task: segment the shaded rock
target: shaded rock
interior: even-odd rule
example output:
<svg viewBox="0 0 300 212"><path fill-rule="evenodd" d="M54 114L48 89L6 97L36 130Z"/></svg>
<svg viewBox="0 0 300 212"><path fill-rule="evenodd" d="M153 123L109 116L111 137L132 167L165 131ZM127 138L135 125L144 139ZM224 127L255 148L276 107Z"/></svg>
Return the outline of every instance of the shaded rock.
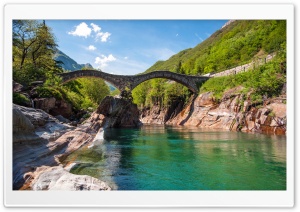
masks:
<svg viewBox="0 0 300 212"><path fill-rule="evenodd" d="M160 104L154 104L151 109L149 108L145 108L141 113L141 121L142 123L153 124L164 124L165 122L165 117L167 109L161 108Z"/></svg>
<svg viewBox="0 0 300 212"><path fill-rule="evenodd" d="M13 92L22 92L24 90L24 86L19 83L18 83L14 81L13 82Z"/></svg>
<svg viewBox="0 0 300 212"><path fill-rule="evenodd" d="M38 141L40 139L39 138L34 132L35 128L33 124L31 122L21 111L18 105L13 105L13 143L17 143Z"/></svg>
<svg viewBox="0 0 300 212"><path fill-rule="evenodd" d="M31 173L31 177L34 177L34 179L31 183L32 190L59 190L70 191L91 190L111 190L111 188L104 182L90 176L84 175L75 175L68 172L60 166L51 167L47 167L43 166L38 168L35 172Z"/></svg>
<svg viewBox="0 0 300 212"><path fill-rule="evenodd" d="M70 123L70 120L67 119L61 115L58 115L54 117L59 120L61 122L66 123Z"/></svg>
<svg viewBox="0 0 300 212"><path fill-rule="evenodd" d="M45 112L49 113L50 110L55 107L56 99L53 97L49 97L51 98L37 98L32 101L34 101L34 105L36 109L40 109L45 111Z"/></svg>
<svg viewBox="0 0 300 212"><path fill-rule="evenodd" d="M64 100L56 100L55 105L55 107L50 109L49 113L54 116L61 115L64 117L69 118L70 118L73 113L72 106L72 105Z"/></svg>
<svg viewBox="0 0 300 212"><path fill-rule="evenodd" d="M48 98L36 98L32 101L34 101L34 106L36 109L40 109L54 116L56 116L61 115L61 116L69 118L72 114L73 113L72 109L72 105L63 100L57 100L56 98L52 97Z"/></svg>
<svg viewBox="0 0 300 212"><path fill-rule="evenodd" d="M105 117L103 121L101 122L104 126L104 128L123 127L137 127L141 125L142 124L139 119L139 111L136 104L134 104L129 100L127 100L123 98L119 98L110 96L106 96L102 101L98 107L95 113L100 114L101 114ZM93 117L96 115L92 115Z"/></svg>
<svg viewBox="0 0 300 212"><path fill-rule="evenodd" d="M162 107L160 103L156 102L152 108L148 107L143 109L141 112L140 118L142 123L153 124L165 124L167 121L172 120L183 110L184 106L184 101L182 98L178 97L177 98L173 98L170 102L170 106L166 107Z"/></svg>

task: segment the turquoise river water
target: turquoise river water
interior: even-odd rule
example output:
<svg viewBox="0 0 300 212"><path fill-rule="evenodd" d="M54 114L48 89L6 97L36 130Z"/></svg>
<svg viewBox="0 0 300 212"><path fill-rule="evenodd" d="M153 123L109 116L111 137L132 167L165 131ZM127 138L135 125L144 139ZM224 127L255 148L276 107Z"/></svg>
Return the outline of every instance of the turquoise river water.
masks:
<svg viewBox="0 0 300 212"><path fill-rule="evenodd" d="M115 190L286 190L286 136L280 136L237 132L204 130L198 128L159 126L144 126L139 129L109 129L104 132L104 140L97 140L93 147L85 147L73 153L66 159L65 163L77 163L70 171L75 174L89 175L104 181Z"/></svg>

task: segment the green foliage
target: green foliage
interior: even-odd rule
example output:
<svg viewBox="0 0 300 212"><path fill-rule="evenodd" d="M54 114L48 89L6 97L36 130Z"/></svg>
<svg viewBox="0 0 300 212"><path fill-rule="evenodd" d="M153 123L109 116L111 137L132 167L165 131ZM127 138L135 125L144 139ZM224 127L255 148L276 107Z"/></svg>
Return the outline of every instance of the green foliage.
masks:
<svg viewBox="0 0 300 212"><path fill-rule="evenodd" d="M141 107L150 106L154 104L159 104L163 106L171 105L170 104L173 99L180 97L184 99L186 99L191 95L189 90L184 86L176 82L164 79L152 79L141 84L135 88L132 92L134 103Z"/></svg>
<svg viewBox="0 0 300 212"><path fill-rule="evenodd" d="M283 86L286 82L286 76L283 70L280 69L280 63L277 59L264 65L254 70L242 73L235 75L226 76L222 77L212 78L206 81L202 86L200 90L201 93L210 91L214 93L215 98L218 100L222 97L224 92L229 89L236 87L240 85L244 88L240 93L246 94L251 90L250 99L254 102L262 102L264 96L271 97L279 95Z"/></svg>
<svg viewBox="0 0 300 212"><path fill-rule="evenodd" d="M222 29L217 31L207 39L195 47L188 49L182 51L165 61L160 61L156 63L145 72L151 72L157 70L170 70L178 73L191 74L203 74L213 72L219 72L235 66L241 65L251 61L256 54L262 51L264 55L280 50L281 46L286 40L286 21L282 20L236 20L236 21L227 26ZM181 67L178 66L179 62Z"/></svg>
<svg viewBox="0 0 300 212"><path fill-rule="evenodd" d="M45 74L47 78L46 77L45 83L41 86L37 87L36 91L37 91L39 97L43 98L47 98L54 97L59 100L64 99L65 93L61 86L62 78L54 74L52 73L54 72L48 72Z"/></svg>
<svg viewBox="0 0 300 212"><path fill-rule="evenodd" d="M159 70L168 70L173 72L191 75L201 75L213 72L219 72L240 65L248 63L254 59L259 57L263 57L272 52L277 52L279 60L284 61L286 53L285 51L286 39L286 20L236 20L236 21L217 31L204 41L195 47L184 50L174 55L165 61L158 61L146 71L146 73ZM204 90L214 91L216 99L220 99L224 90L242 84L248 89L253 86L257 89L259 93L274 93L278 92L281 77L275 74L280 67L274 64L272 68L270 64L263 68L270 70L264 73L261 71L255 75L250 75L246 77L242 74L225 78L217 78L206 82ZM154 80L145 82L133 90L134 102L140 106L146 105L150 106L158 101L164 104L168 104L172 95L183 96L188 96L190 95L184 86L178 85L183 89L178 89L172 84L168 89L167 80L155 79ZM258 101L262 98L253 94L252 98ZM285 70L285 62L281 65ZM168 91L173 89L175 91ZM250 77L249 81L247 77ZM259 81L265 79L265 81Z"/></svg>
<svg viewBox="0 0 300 212"><path fill-rule="evenodd" d="M276 116L274 112L272 110L268 115L268 116L273 117L275 117Z"/></svg>
<svg viewBox="0 0 300 212"><path fill-rule="evenodd" d="M54 53L57 46L54 35L52 33L50 28L44 22L32 20L14 20L13 23L13 79L18 82L22 84L28 84L33 81L41 80L45 80L46 76L49 71L57 73L62 72L53 59Z"/></svg>
<svg viewBox="0 0 300 212"><path fill-rule="evenodd" d="M81 79L74 80L67 83L63 86L67 100L77 109L88 109L89 107L96 108L104 97L110 94L109 88L102 79L96 78L79 78Z"/></svg>
<svg viewBox="0 0 300 212"><path fill-rule="evenodd" d="M13 93L13 103L24 106L26 106L30 105L30 99L28 99L25 95L18 93Z"/></svg>
<svg viewBox="0 0 300 212"><path fill-rule="evenodd" d="M113 96L120 95L120 91L118 89L114 89L116 90L110 91L110 96Z"/></svg>
<svg viewBox="0 0 300 212"><path fill-rule="evenodd" d="M39 86L36 90L38 94L38 97L43 98L47 98L54 97L59 100L63 99L63 96L61 90L53 87L45 86Z"/></svg>
<svg viewBox="0 0 300 212"><path fill-rule="evenodd" d="M37 87L36 91L38 96L47 98L54 97L57 99L64 99L68 101L73 105L75 109L86 109L90 107L95 108L105 96L109 94L109 89L103 80L94 78L89 79L83 78L69 82L65 85L62 85L62 79L56 74L63 72L63 71L54 59L54 54L57 50L57 46L54 35L52 33L50 28L44 22L32 20L15 20L13 23L13 79L19 83L27 85L34 81L39 81L41 80L45 82L42 86ZM15 93L14 97L14 101L21 102L26 100L25 97Z"/></svg>

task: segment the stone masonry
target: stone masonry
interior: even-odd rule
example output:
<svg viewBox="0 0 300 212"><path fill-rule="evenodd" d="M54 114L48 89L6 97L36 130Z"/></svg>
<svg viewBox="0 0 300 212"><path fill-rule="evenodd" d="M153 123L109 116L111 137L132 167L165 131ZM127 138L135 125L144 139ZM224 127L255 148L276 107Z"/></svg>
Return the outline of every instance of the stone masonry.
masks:
<svg viewBox="0 0 300 212"><path fill-rule="evenodd" d="M106 73L101 71L93 70L77 70L79 71L74 71L66 73L59 74L62 78L64 83L74 79L82 77L95 77L100 78L112 84L121 91L128 89L133 90L137 86L143 82L151 79L158 78L163 78L175 81L189 88L193 93L198 93L199 89L199 84L211 78L207 76L198 76L179 74L173 72L167 71L156 71L144 74L134 75L115 75Z"/></svg>

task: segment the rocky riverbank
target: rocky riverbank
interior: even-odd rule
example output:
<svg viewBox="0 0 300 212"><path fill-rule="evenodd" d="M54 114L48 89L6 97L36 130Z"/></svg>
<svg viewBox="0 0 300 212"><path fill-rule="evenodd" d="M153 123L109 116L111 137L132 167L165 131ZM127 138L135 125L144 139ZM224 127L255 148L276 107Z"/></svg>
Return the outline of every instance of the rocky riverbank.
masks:
<svg viewBox="0 0 300 212"><path fill-rule="evenodd" d="M107 190L112 190L106 183L92 177L83 175L76 175L69 173L71 163L64 166L62 163L67 156L83 146L92 144L95 136L102 127L135 127L140 125L137 106L124 99L111 97L106 97L89 119L82 124L76 127L61 122L57 119L42 110L25 107L14 104L13 109L13 189L16 190Z"/></svg>
<svg viewBox="0 0 300 212"><path fill-rule="evenodd" d="M70 154L83 146L92 145L97 133L105 128L120 127L140 127L142 123L192 126L215 129L223 129L237 131L279 134L285 134L286 130L286 106L284 98L278 98L266 99L263 105L255 105L239 92L241 88L236 88L226 92L220 102L216 101L211 93L204 93L198 96L191 97L188 103L184 104L183 99L177 99L167 108L161 108L159 104L151 108L146 108L140 113L136 105L129 100L122 98L108 96L103 99L96 111L82 124L75 127L67 123L63 123L63 119L59 120L42 110L25 107L14 104L13 109L13 190L112 190L106 183L92 177L80 175L80 176L69 173L72 164L63 165L64 159Z"/></svg>
<svg viewBox="0 0 300 212"><path fill-rule="evenodd" d="M167 108L163 108L159 104L155 105L151 108L144 109L141 114L141 121L144 123L192 126L196 126L201 128L224 129L234 131L238 131L258 133L281 134L286 134L286 109L285 98L270 98L265 100L262 105L258 105L249 101L247 96L240 94L242 87L237 87L226 92L218 103L210 92L191 97L188 103L184 106L176 102L177 107L172 106ZM167 114L172 114L171 116Z"/></svg>

